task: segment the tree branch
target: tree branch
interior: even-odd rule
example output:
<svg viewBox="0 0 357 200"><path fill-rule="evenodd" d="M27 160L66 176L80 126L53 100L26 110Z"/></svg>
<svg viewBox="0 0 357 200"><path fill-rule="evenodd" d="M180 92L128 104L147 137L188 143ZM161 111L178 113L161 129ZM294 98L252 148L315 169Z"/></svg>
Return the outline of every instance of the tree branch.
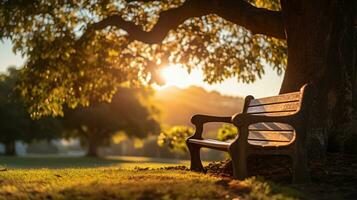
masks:
<svg viewBox="0 0 357 200"><path fill-rule="evenodd" d="M269 36L275 37L281 39L286 39L282 15L281 11L273 11L261 8L258 8L243 0L213 0L213 12L225 19L239 25L244 27L249 30L254 34L263 34Z"/></svg>
<svg viewBox="0 0 357 200"><path fill-rule="evenodd" d="M150 44L160 43L166 36L170 29L174 29L177 27L189 18L202 16L210 14L215 14L227 20L244 27L253 32L253 34L262 34L282 39L285 39L284 29L282 19L281 12L277 11L272 11L265 9L255 7L243 0L186 0L182 6L169 10L160 13L160 17L156 25L148 32L144 31L138 26L130 22L123 20L121 16L117 15L109 16L101 21L90 25L85 32L80 40L84 39L86 35L96 30L100 30L110 26L114 26L123 29L128 32L130 40L138 40Z"/></svg>

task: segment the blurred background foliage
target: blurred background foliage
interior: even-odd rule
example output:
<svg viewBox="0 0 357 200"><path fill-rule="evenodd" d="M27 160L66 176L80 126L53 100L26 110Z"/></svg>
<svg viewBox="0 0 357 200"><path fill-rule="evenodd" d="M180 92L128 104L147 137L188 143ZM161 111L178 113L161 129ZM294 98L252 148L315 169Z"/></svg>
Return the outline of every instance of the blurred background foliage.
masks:
<svg viewBox="0 0 357 200"><path fill-rule="evenodd" d="M238 134L238 130L235 126L231 125L224 124L221 128L220 127L218 131L217 138L218 140L223 141L233 140Z"/></svg>
<svg viewBox="0 0 357 200"><path fill-rule="evenodd" d="M118 93L112 99L111 103L105 102L99 102L92 104L88 107L84 107L80 106L74 109L66 109L64 117L62 120L63 124L70 136L74 136L80 138L82 144L88 147L87 155L92 156L97 156L97 149L101 146L109 146L114 135L119 132L124 134L130 138L143 138L151 134L152 135L160 131L160 125L157 118L158 110L148 102L150 98L148 92L142 89L124 88L120 88ZM146 96L145 101L142 96Z"/></svg>
<svg viewBox="0 0 357 200"><path fill-rule="evenodd" d="M74 109L65 108L65 117L60 117L54 118L50 116L45 116L39 119L32 119L27 111L24 103L15 84L20 77L21 70L13 68L9 68L7 74L0 74L0 143L3 143L5 147L5 153L11 155L16 154L15 149L15 141L21 141L29 144L44 140L50 141L55 139L68 138L76 138L80 139L82 146L88 149L87 155L92 156L97 156L97 149L101 146L107 146L111 143L113 135L120 131L130 138L143 138L150 134L152 135L160 131L160 125L158 119L159 110L150 101L152 95L152 91L141 88L120 88L120 92L115 95L111 103L105 102L95 102L87 107L80 106Z"/></svg>
<svg viewBox="0 0 357 200"><path fill-rule="evenodd" d="M181 89L174 87L169 87L155 93L151 90L140 88L121 88L110 103L97 101L87 107L79 106L74 109L64 108L64 117L54 117L48 116L37 120L31 118L15 86L21 69L9 68L8 72L0 74L0 152L10 155L37 154L87 155L92 156L121 155L179 158L187 158L185 139L194 132L188 119L195 113L202 113L224 115L230 115L241 110L244 100L239 97L233 97L223 96L216 92L208 92L198 87L192 87L185 89ZM229 133L220 130L221 124L210 124L205 127L205 136L223 138ZM204 152L203 159L216 159L223 156L217 152ZM19 149L18 143L26 146Z"/></svg>
<svg viewBox="0 0 357 200"><path fill-rule="evenodd" d="M61 138L63 129L60 122L56 119L51 117L44 117L38 120L31 119L18 92L14 90L16 82L18 78L19 70L12 67L8 69L8 74L0 74L0 143L3 143L5 147L5 154L10 155L16 154L15 143L18 139L28 143L38 140L53 140L51 139Z"/></svg>
<svg viewBox="0 0 357 200"><path fill-rule="evenodd" d="M190 127L182 126L174 126L169 129L162 132L160 134L158 138L158 145L164 147L168 148L174 152L179 153L186 153L187 151L186 143L186 139L194 133L194 129Z"/></svg>
<svg viewBox="0 0 357 200"><path fill-rule="evenodd" d="M169 149L173 152L182 154L187 152L188 150L186 144L186 139L190 136L194 134L194 130L192 127L184 126L174 126L170 128L161 132L158 138L158 145ZM223 141L233 140L237 136L238 132L236 127L232 125L223 124L217 131L213 131L217 133L209 134L212 137L216 137L218 140ZM206 132L210 132L208 131L203 131Z"/></svg>

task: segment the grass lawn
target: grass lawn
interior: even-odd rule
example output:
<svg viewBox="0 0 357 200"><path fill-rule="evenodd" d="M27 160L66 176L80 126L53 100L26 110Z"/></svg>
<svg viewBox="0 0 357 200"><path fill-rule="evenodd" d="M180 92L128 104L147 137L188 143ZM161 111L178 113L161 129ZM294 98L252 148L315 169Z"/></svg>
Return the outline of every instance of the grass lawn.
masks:
<svg viewBox="0 0 357 200"><path fill-rule="evenodd" d="M292 190L274 185L256 178L251 178L244 181L236 181L231 179L182 170L177 170L168 168L164 169L160 167L165 167L181 165L186 165L189 163L176 160L155 159L135 157L117 157L101 159L89 158L24 157L0 157L0 164L6 167L0 167L0 199L235 199L292 199L298 195Z"/></svg>
<svg viewBox="0 0 357 200"><path fill-rule="evenodd" d="M121 156L100 158L80 157L71 157L49 156L37 156L15 157L10 157L0 156L0 166L11 168L71 168L103 167L114 166L124 169L131 169L137 167L144 167L157 168L169 166L188 165L189 163L188 161L184 161L172 159L165 159L142 157L137 157Z"/></svg>

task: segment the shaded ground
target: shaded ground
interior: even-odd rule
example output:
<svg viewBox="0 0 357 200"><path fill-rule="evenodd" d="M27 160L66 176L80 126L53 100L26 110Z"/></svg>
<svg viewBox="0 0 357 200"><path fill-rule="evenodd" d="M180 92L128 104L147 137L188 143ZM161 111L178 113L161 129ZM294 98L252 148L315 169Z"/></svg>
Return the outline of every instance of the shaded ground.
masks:
<svg viewBox="0 0 357 200"><path fill-rule="evenodd" d="M249 163L250 175L258 175L263 176L266 180L270 180L291 188L297 191L302 199L326 199L330 200L343 199L349 199L353 200L357 199L357 156L352 155L328 154L325 163L310 163L311 175L311 182L307 184L301 184L297 185L291 183L292 175L291 176L292 171L289 158L282 159L279 157L266 156L264 157L250 158L248 162ZM226 161L222 162L212 163L206 168L209 173L216 174L220 176L230 177L232 173L231 168L231 163Z"/></svg>
<svg viewBox="0 0 357 200"><path fill-rule="evenodd" d="M357 155L349 155L329 154L326 161L325 165L317 164L312 164L312 180L311 184L305 186L295 187L300 190L305 191L309 194L314 198L325 199L357 199Z"/></svg>

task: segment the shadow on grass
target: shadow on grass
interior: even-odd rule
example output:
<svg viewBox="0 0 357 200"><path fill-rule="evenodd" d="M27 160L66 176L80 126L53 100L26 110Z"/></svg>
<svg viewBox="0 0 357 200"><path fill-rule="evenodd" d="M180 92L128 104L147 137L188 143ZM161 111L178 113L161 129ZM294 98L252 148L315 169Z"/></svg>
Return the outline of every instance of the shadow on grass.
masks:
<svg viewBox="0 0 357 200"><path fill-rule="evenodd" d="M0 166L11 168L81 168L96 167L117 166L123 168L146 167L159 167L163 165L166 166L181 164L183 162L179 160L169 159L152 158L142 157L129 157L125 156L111 157L96 158L92 157L78 157L44 156L28 156L14 157L0 156Z"/></svg>

